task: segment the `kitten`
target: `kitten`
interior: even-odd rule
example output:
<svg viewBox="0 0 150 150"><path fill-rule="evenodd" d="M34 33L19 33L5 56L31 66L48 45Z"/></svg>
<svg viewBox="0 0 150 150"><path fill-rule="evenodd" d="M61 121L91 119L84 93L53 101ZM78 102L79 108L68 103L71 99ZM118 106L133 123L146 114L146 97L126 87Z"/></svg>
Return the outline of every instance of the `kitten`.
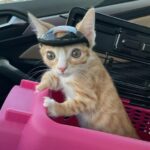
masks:
<svg viewBox="0 0 150 150"><path fill-rule="evenodd" d="M43 105L47 108L49 117L50 116L56 117L61 116L69 116L76 115L79 121L80 126L83 127L106 132L120 135L129 137L138 138L138 137L131 123L119 97L113 83L111 78L100 60L100 59L92 49L95 43L95 12L94 8L90 8L81 22L76 25L77 30L81 32L89 40L90 48L83 44L76 44L60 47L56 47L52 46L42 45L40 50L43 60L47 66L51 68L51 70L44 73L40 82L36 89L40 91L46 88L50 88L56 90L63 90L66 99L63 103L59 103L52 99L48 97L45 98ZM37 37L39 37L50 29L53 26L42 22L37 19L33 15L29 14L29 18L31 23L35 29L37 33Z"/></svg>

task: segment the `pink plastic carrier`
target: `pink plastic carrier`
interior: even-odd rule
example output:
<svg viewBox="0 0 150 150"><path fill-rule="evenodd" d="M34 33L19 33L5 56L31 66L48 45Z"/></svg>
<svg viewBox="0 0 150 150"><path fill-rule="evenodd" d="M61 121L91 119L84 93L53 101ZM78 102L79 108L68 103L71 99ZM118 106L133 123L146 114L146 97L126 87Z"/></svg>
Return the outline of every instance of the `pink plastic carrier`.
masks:
<svg viewBox="0 0 150 150"><path fill-rule="evenodd" d="M77 121L75 117L51 119L46 114L46 112L42 105L44 96L48 96L50 95L58 101L63 99L63 95L59 92L56 92L45 90L36 94L34 90L37 83L31 81L27 81L23 80L19 86L14 86L4 103L0 112L0 150L121 150L150 150L150 132L150 110L145 109L129 105L128 100L125 100L125 103L124 103L128 113L136 128L138 133L143 140L138 140L134 139L110 134L78 127ZM148 141L142 141L146 139Z"/></svg>

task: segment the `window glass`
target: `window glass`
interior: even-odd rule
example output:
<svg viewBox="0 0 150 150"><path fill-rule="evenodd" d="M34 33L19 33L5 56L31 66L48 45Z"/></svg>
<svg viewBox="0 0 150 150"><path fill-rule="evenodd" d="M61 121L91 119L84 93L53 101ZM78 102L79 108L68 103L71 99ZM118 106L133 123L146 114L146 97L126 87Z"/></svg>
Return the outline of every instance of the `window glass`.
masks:
<svg viewBox="0 0 150 150"><path fill-rule="evenodd" d="M27 1L29 0L0 0L0 4L13 3L20 2Z"/></svg>
<svg viewBox="0 0 150 150"><path fill-rule="evenodd" d="M62 1L54 0L0 0L0 10L8 10L10 9L19 11L25 13L28 11L31 12L38 17L41 17L46 16L59 14L66 13L72 9L73 7L77 7L88 8L93 6L94 7L100 7L105 6L112 5L120 3L135 1L137 0L60 0Z"/></svg>
<svg viewBox="0 0 150 150"><path fill-rule="evenodd" d="M122 3L134 1L137 1L135 0L104 0L104 1L98 4L97 6L105 6L117 4Z"/></svg>
<svg viewBox="0 0 150 150"><path fill-rule="evenodd" d="M115 4L120 3L134 1L136 0L96 0L98 1L93 1L93 6L103 6ZM13 3L20 2L29 1L31 0L0 0L0 4ZM91 4L91 1L90 3L91 0L86 0L88 1L86 2ZM63 4L63 0L61 1ZM43 2L43 0L40 1Z"/></svg>

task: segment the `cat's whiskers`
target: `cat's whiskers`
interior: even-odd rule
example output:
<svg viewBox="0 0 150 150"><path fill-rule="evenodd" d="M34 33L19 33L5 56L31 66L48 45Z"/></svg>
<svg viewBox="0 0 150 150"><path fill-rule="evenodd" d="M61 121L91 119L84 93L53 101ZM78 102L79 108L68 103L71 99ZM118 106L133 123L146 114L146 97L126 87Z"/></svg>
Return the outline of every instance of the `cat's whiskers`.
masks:
<svg viewBox="0 0 150 150"><path fill-rule="evenodd" d="M44 64L33 68L30 70L28 70L30 71L26 73L29 74L33 72L35 70L41 68L46 67Z"/></svg>
<svg viewBox="0 0 150 150"><path fill-rule="evenodd" d="M47 71L49 71L49 69L41 69L43 70L39 70L32 73L29 79L30 80L31 79L40 73L42 73L43 71L43 73Z"/></svg>

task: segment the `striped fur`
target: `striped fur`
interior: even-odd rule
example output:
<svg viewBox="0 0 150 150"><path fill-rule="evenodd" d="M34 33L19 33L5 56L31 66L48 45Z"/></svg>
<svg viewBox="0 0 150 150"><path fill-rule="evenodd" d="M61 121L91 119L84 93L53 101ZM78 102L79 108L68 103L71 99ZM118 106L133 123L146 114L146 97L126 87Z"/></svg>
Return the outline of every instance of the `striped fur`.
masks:
<svg viewBox="0 0 150 150"><path fill-rule="evenodd" d="M94 26L95 14L93 7L87 13L83 19L76 27L81 32L86 36L90 43L90 48L83 44L75 44L70 46L58 47L54 47L43 45L40 50L43 60L47 66L48 66L52 69L44 74L39 84L36 88L38 90L42 90L45 88L50 88L56 90L62 90L66 98L63 103L58 103L54 100L46 97L43 105L48 108L48 115L53 117L64 116L69 116L76 115L78 119L81 126L87 128L101 131L120 135L129 137L138 138L138 137L131 123L119 97L110 76L104 67L101 61L94 51L92 51L92 47L94 46L95 36ZM73 58L71 55L72 51L77 48L81 50L81 56L78 58ZM56 57L54 60L48 60L47 55L48 50L54 52ZM66 69L64 73L59 72L61 71L57 68L64 67L65 65Z"/></svg>

